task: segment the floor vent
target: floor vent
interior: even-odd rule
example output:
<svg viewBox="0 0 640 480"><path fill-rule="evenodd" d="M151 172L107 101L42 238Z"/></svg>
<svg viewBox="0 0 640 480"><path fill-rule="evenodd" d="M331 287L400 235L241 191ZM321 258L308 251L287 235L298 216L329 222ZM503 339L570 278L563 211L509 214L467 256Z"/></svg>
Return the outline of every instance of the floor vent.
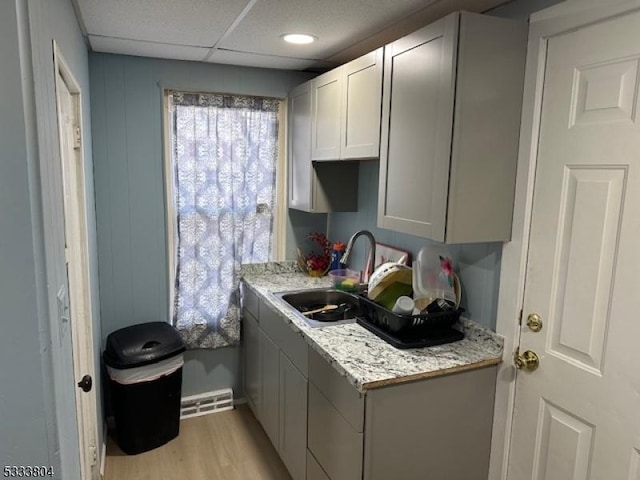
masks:
<svg viewBox="0 0 640 480"><path fill-rule="evenodd" d="M229 388L181 398L181 419L189 418L223 411L234 409L233 395L233 391Z"/></svg>

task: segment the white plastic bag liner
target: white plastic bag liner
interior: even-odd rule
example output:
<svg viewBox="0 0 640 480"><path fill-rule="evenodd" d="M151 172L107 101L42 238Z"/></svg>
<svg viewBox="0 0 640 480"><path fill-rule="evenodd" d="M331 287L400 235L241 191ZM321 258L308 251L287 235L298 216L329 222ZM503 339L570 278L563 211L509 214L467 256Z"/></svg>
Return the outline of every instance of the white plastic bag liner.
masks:
<svg viewBox="0 0 640 480"><path fill-rule="evenodd" d="M156 380L162 377L173 373L184 365L183 354L180 354L173 357L152 364L126 369L118 369L107 366L107 370L109 375L112 380L121 384L132 384L146 382Z"/></svg>

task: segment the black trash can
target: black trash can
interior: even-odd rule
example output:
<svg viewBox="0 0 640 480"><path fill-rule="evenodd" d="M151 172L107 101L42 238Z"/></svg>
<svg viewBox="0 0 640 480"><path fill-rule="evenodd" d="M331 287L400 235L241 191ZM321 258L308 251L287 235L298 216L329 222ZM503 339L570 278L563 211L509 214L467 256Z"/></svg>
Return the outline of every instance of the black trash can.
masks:
<svg viewBox="0 0 640 480"><path fill-rule="evenodd" d="M106 347L103 357L107 369L118 444L126 454L136 454L150 450L165 444L178 435L179 427L183 356L185 345L174 328L168 324L161 321L130 326L113 332L107 338Z"/></svg>

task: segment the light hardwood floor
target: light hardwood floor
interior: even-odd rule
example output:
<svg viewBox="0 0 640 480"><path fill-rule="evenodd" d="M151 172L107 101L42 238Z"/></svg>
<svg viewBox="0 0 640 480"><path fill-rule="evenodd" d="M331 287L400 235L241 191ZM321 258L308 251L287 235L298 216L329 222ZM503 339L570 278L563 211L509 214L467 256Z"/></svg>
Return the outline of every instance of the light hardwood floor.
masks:
<svg viewBox="0 0 640 480"><path fill-rule="evenodd" d="M240 405L234 410L188 419L181 422L179 436L167 444L152 451L132 456L122 453L115 442L110 438L108 443L105 470L105 480L292 480L268 438L247 406Z"/></svg>

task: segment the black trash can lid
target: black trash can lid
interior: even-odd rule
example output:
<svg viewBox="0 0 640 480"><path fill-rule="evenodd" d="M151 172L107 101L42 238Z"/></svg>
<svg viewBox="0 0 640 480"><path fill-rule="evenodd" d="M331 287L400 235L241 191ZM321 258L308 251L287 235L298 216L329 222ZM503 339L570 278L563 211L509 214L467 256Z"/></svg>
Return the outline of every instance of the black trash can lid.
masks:
<svg viewBox="0 0 640 480"><path fill-rule="evenodd" d="M185 351L185 345L174 327L164 322L150 322L126 327L113 332L107 336L106 347L103 357L106 364L111 367L121 369L133 368L155 363L179 354Z"/></svg>

